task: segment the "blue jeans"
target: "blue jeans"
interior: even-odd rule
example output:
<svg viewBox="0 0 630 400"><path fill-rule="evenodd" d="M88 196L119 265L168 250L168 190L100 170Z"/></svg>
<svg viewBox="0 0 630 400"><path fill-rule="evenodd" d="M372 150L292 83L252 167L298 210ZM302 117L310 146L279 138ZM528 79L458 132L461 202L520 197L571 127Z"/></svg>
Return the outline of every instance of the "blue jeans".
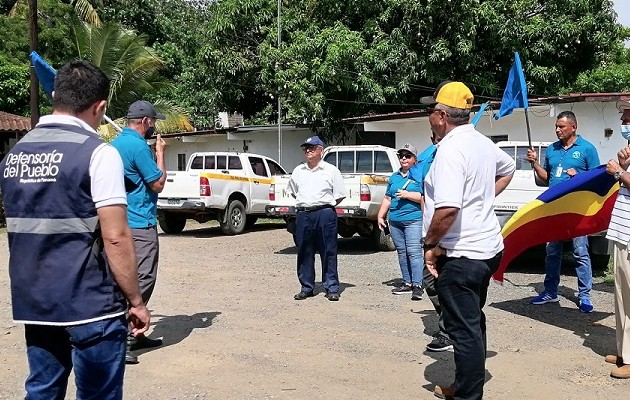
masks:
<svg viewBox="0 0 630 400"><path fill-rule="evenodd" d="M93 399L122 399L127 331L127 323L124 315L110 319L73 326L25 325L25 332L28 360L30 372L25 385L27 393L26 400L63 400L66 394L68 378L74 366L75 381L77 389L76 398L80 400Z"/></svg>
<svg viewBox="0 0 630 400"><path fill-rule="evenodd" d="M585 236L577 237L572 240L573 248L573 254L576 264L576 273L578 281L579 300L590 300L590 291L592 287L592 270L590 258L588 251L588 238ZM545 270L546 274L544 284L546 292L553 296L557 296L560 277L562 253L562 242L548 242L546 248Z"/></svg>
<svg viewBox="0 0 630 400"><path fill-rule="evenodd" d="M295 236L298 250L297 261L297 272L302 292L313 292L315 285L315 251L319 252L322 265L322 282L326 293L339 293L339 282L337 266L337 215L333 207L312 211L298 211L296 218L296 227Z"/></svg>
<svg viewBox="0 0 630 400"><path fill-rule="evenodd" d="M405 284L411 284L415 286L422 286L424 264L423 257L423 252L421 244L422 234L422 220L411 220L409 221L390 221L390 233L396 248L397 252L403 280Z"/></svg>

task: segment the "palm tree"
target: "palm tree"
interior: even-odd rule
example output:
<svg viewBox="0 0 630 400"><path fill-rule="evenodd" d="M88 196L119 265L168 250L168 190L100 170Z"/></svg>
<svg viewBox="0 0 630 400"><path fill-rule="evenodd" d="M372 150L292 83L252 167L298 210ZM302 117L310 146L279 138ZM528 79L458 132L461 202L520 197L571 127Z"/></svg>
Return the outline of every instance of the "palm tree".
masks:
<svg viewBox="0 0 630 400"><path fill-rule="evenodd" d="M74 7L77 17L81 20L93 25L97 26L101 25L101 21L99 17L97 12L90 1L86 0L69 0L70 4ZM21 2L26 0L16 0L13 5L9 12L9 15L14 15L17 9L17 7ZM64 1L67 3L69 1Z"/></svg>
<svg viewBox="0 0 630 400"><path fill-rule="evenodd" d="M101 68L111 79L110 97L108 103L108 116L115 118L122 118L126 113L128 106L136 100L149 98L160 90L171 87L171 83L159 77L157 71L165 65L152 48L146 46L146 37L116 24L102 25L98 27L80 22L73 27L74 39L79 57L90 61ZM193 129L188 117L183 109L165 101L158 100L154 103L158 109L168 117L165 121L159 121L157 127L159 132L168 132L189 131Z"/></svg>

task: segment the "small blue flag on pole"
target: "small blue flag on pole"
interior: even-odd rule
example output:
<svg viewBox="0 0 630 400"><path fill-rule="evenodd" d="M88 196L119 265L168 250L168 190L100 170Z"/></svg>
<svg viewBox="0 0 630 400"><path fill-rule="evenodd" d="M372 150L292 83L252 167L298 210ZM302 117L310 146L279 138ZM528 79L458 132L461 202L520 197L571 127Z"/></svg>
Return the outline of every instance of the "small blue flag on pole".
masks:
<svg viewBox="0 0 630 400"><path fill-rule="evenodd" d="M500 109L494 118L497 120L502 117L512 114L513 109L518 108L528 109L527 88L522 68L522 66L518 52L515 52L515 59L512 67L509 73L508 79L502 100Z"/></svg>
<svg viewBox="0 0 630 400"><path fill-rule="evenodd" d="M52 93L54 89L54 79L56 75L56 70L51 67L37 52L33 51L30 54L31 61L34 68L39 81L42 87L48 96L52 99Z"/></svg>

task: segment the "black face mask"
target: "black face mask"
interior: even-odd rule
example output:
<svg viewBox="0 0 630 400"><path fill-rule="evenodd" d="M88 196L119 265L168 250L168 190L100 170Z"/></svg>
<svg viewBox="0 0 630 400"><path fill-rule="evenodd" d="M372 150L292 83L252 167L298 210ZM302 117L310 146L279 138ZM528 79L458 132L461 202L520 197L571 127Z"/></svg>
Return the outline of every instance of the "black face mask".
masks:
<svg viewBox="0 0 630 400"><path fill-rule="evenodd" d="M155 127L148 127L145 133L145 137L146 139L150 139L153 135L155 131Z"/></svg>

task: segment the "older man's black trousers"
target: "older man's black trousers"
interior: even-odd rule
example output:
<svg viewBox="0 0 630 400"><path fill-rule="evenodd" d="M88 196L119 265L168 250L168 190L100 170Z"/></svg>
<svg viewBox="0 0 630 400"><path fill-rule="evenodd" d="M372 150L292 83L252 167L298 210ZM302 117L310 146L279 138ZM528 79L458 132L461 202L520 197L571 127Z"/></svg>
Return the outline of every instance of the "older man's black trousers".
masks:
<svg viewBox="0 0 630 400"><path fill-rule="evenodd" d="M337 216L333 206L311 211L298 211L296 218L296 230L295 234L298 252L297 259L297 273L302 292L313 292L315 285L315 253L319 252L322 264L322 282L326 293L339 293L339 282L337 266Z"/></svg>
<svg viewBox="0 0 630 400"><path fill-rule="evenodd" d="M486 337L486 320L482 309L485 304L489 282L493 273L498 269L502 252L487 260L475 260L463 258L439 257L438 262L438 270L437 289L439 301L442 307L445 327L454 345L454 357L456 369L455 386L455 400L475 400L482 399L485 380L485 364L487 344Z"/></svg>

